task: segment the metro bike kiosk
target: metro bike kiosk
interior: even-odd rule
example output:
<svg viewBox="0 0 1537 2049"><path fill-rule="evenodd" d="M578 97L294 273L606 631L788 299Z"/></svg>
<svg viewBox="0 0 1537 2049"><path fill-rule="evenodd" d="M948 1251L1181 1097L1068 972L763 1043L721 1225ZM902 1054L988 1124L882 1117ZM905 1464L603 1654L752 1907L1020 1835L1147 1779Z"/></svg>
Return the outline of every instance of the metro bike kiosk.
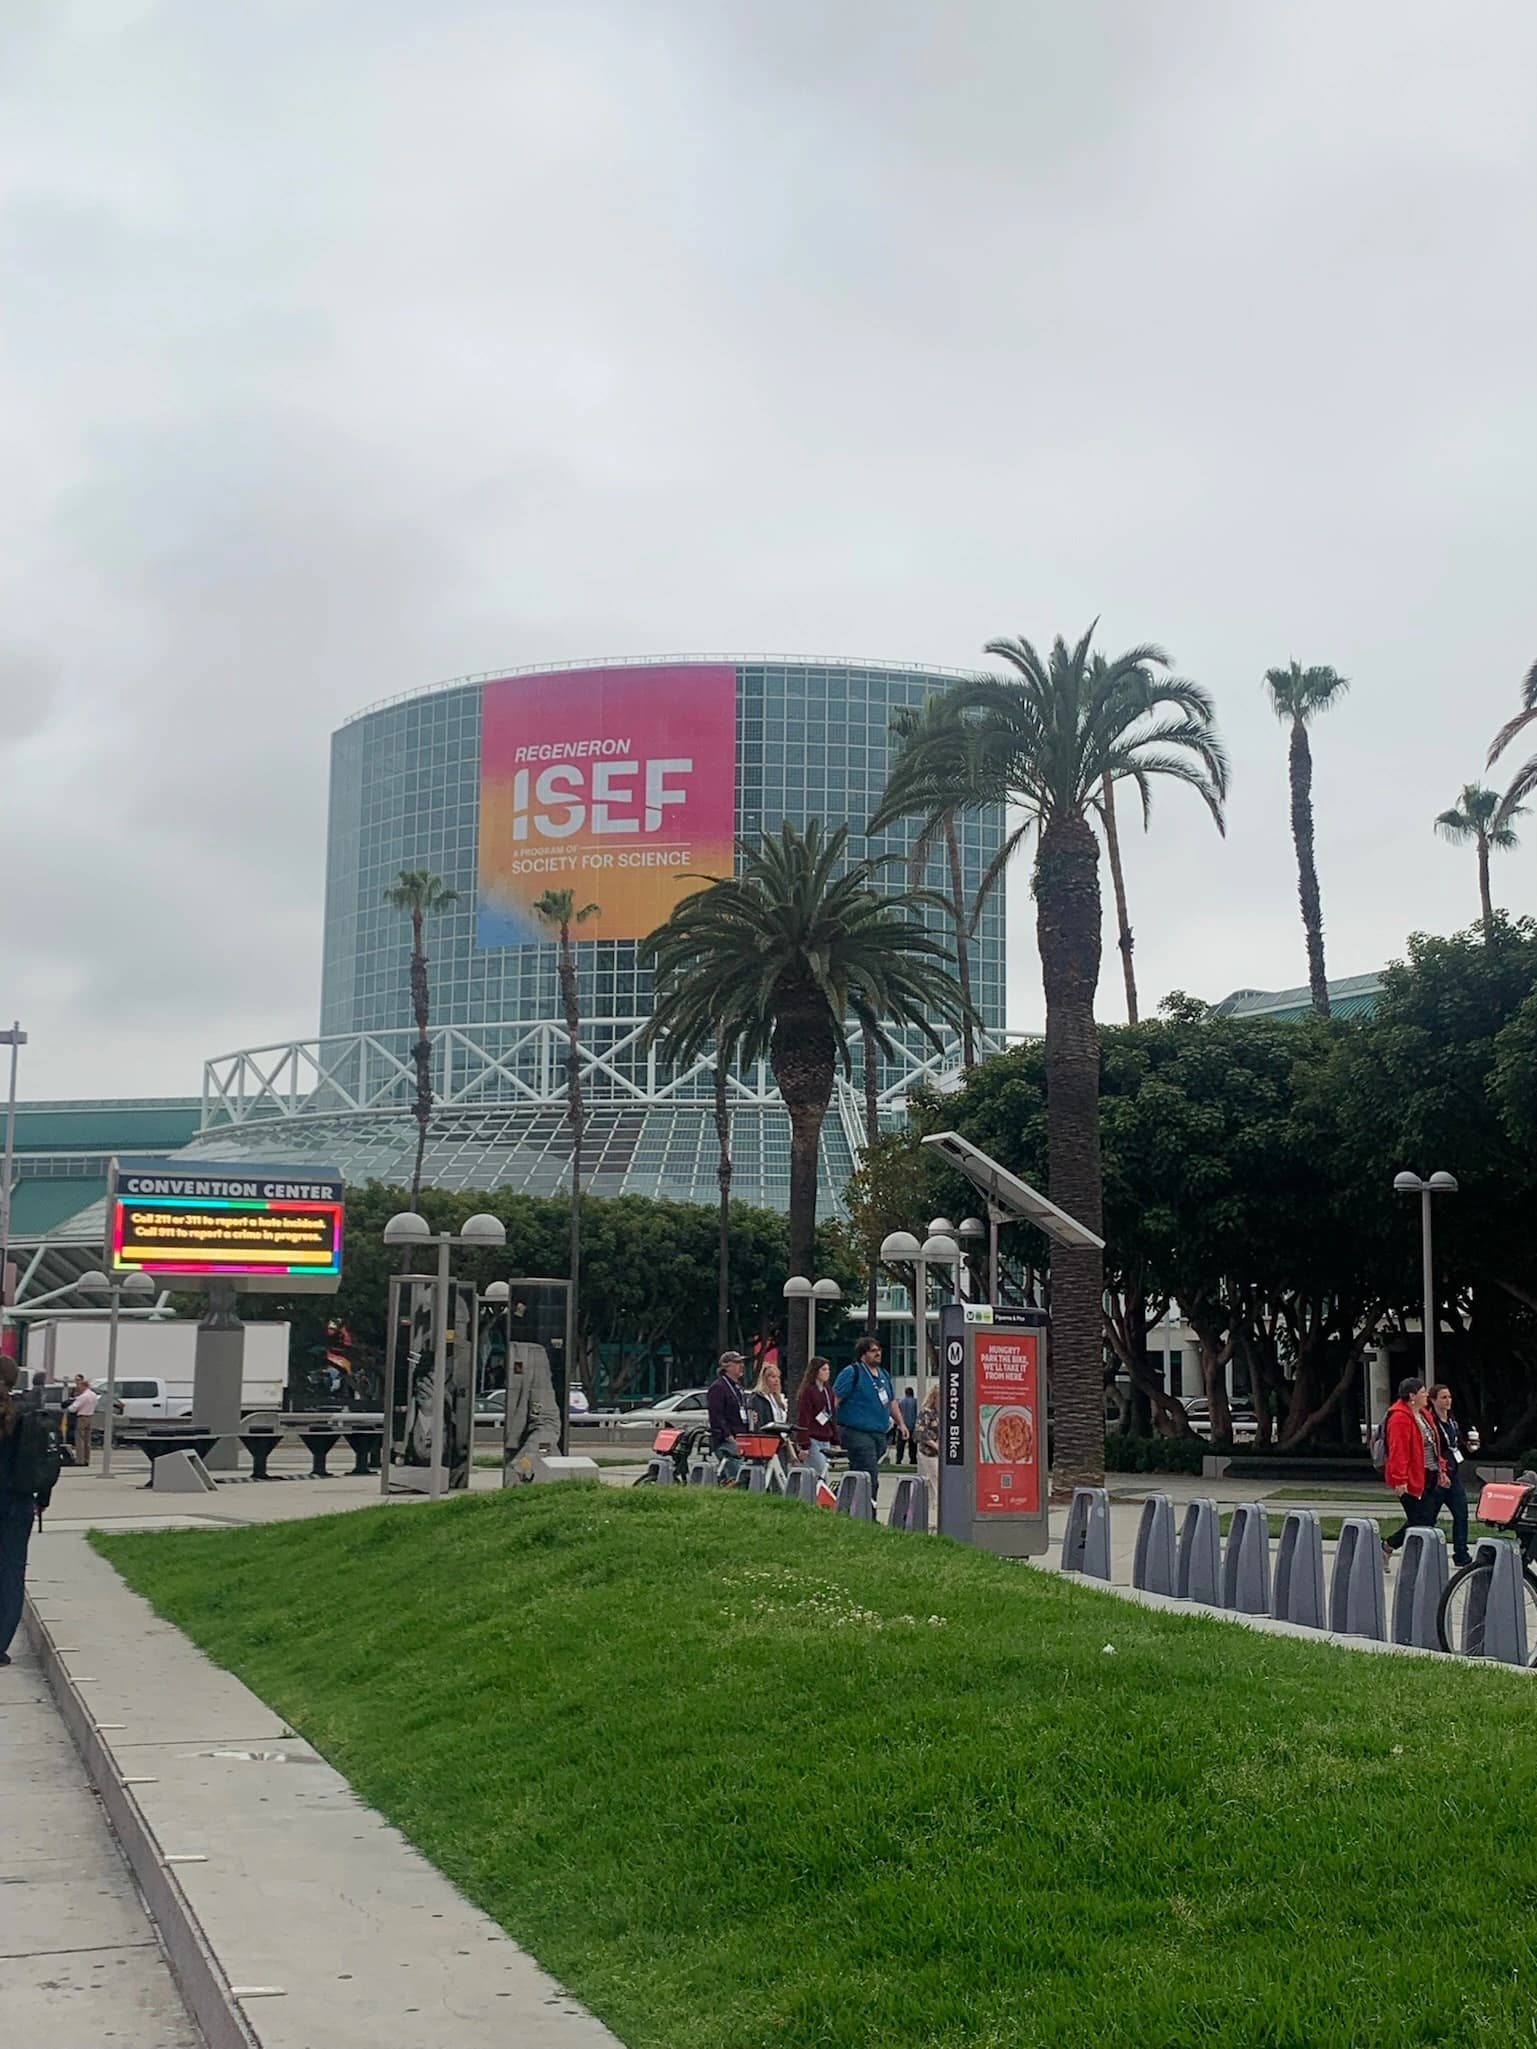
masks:
<svg viewBox="0 0 1537 2049"><path fill-rule="evenodd" d="M924 1138L986 1197L990 1232L987 1302L956 1302L941 1310L940 1444L938 1522L941 1533L1004 1556L1036 1556L1048 1550L1049 1479L1048 1450L1050 1321L1044 1309L999 1303L998 1229L1006 1221L1030 1221L1057 1245L1077 1249L1103 1246L1103 1239L956 1133L937 1133Z"/></svg>

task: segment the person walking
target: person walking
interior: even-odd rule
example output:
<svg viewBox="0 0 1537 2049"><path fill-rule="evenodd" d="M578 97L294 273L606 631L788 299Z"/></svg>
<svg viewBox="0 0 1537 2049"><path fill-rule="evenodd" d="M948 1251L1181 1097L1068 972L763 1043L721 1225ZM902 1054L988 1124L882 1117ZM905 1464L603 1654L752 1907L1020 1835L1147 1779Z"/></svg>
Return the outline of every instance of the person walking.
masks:
<svg viewBox="0 0 1537 2049"><path fill-rule="evenodd" d="M829 1449L838 1443L835 1419L835 1404L831 1386L831 1363L824 1355L811 1357L798 1397L796 1441L805 1461L819 1481L825 1479L829 1466Z"/></svg>
<svg viewBox="0 0 1537 2049"><path fill-rule="evenodd" d="M0 1666L11 1664L10 1647L22 1614L27 1553L34 1521L40 1525L60 1469L61 1455L55 1421L39 1406L21 1403L14 1396L19 1372L15 1360L0 1356Z"/></svg>
<svg viewBox="0 0 1537 2049"><path fill-rule="evenodd" d="M918 1453L917 1434L918 1404L914 1387L907 1386L897 1406L907 1434L905 1440L899 1440L897 1448L897 1464L901 1465L904 1448L911 1466L916 1467Z"/></svg>
<svg viewBox="0 0 1537 2049"><path fill-rule="evenodd" d="M1443 1497L1451 1518L1455 1565L1463 1566L1473 1563L1469 1547L1469 1503L1461 1471L1464 1455L1460 1425L1452 1412L1453 1400L1451 1387L1439 1382L1431 1391L1429 1413L1440 1442L1441 1458L1447 1474Z"/></svg>
<svg viewBox="0 0 1537 2049"><path fill-rule="evenodd" d="M81 1376L77 1376L76 1394L67 1407L71 1420L71 1444L72 1456L76 1465L86 1469L90 1467L96 1412L99 1398L96 1390Z"/></svg>
<svg viewBox="0 0 1537 2049"><path fill-rule="evenodd" d="M1384 1561L1401 1548L1410 1527L1433 1527L1439 1514L1446 1471L1441 1463L1440 1440L1430 1414L1424 1380L1408 1377L1399 1383L1398 1396L1386 1414L1384 1435L1386 1452L1384 1475L1386 1486L1399 1496L1406 1517L1402 1526L1383 1542Z"/></svg>
<svg viewBox="0 0 1537 2049"><path fill-rule="evenodd" d="M890 1428L895 1428L899 1448L907 1434L890 1377L882 1363L882 1348L877 1338L868 1335L857 1345L853 1363L841 1371L833 1385L839 1438L852 1470L865 1472L870 1480L872 1507L877 1502L880 1460Z"/></svg>
<svg viewBox="0 0 1537 2049"><path fill-rule="evenodd" d="M930 1383L921 1406L917 1412L916 1435L916 1462L919 1473L928 1494L930 1531L937 1533L939 1525L939 1453L940 1449L939 1384L935 1381Z"/></svg>
<svg viewBox="0 0 1537 2049"><path fill-rule="evenodd" d="M747 1396L749 1411L755 1424L765 1428L786 1424L788 1419L786 1398L783 1392L780 1368L777 1363L770 1361L761 1366L757 1380Z"/></svg>
<svg viewBox="0 0 1537 2049"><path fill-rule="evenodd" d="M746 1361L740 1351L728 1350L720 1356L718 1375L707 1391L706 1403L708 1419L710 1452L720 1465L725 1483L734 1484L741 1465L740 1435L751 1428L751 1416L742 1384Z"/></svg>

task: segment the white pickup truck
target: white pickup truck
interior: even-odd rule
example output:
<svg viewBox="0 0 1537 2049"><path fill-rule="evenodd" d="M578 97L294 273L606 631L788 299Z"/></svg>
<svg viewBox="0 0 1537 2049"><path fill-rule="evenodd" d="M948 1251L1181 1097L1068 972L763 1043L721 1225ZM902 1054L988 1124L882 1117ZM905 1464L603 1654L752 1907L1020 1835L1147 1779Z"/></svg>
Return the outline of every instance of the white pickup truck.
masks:
<svg viewBox="0 0 1537 2049"><path fill-rule="evenodd" d="M187 1417L193 1410L194 1361L197 1325L189 1320L175 1319L166 1321L126 1320L119 1325L116 1365L116 1416L126 1420ZM28 1368L41 1365L50 1383L61 1382L67 1387L81 1373L104 1397L107 1384L107 1318L40 1319L28 1336ZM287 1382L290 1326L286 1323L264 1322L245 1326L241 1411L281 1408Z"/></svg>

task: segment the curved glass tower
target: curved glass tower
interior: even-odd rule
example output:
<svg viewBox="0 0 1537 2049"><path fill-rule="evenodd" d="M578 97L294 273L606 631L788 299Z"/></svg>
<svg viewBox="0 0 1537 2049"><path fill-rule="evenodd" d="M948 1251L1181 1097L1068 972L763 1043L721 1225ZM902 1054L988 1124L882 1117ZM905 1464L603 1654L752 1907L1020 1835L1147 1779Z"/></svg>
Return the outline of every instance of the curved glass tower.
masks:
<svg viewBox="0 0 1537 2049"><path fill-rule="evenodd" d="M917 832L910 824L867 844L862 833L887 781L893 714L951 686L956 675L909 665L728 656L617 662L470 677L368 708L333 736L320 1040L210 1062L205 1144L229 1157L232 1142L280 1146L339 1158L351 1178L410 1178L410 923L384 899L402 869L431 869L458 897L427 926L437 1108L426 1173L438 1185L556 1190L567 1168L556 950L531 906L544 889L571 889L576 906L600 906L576 947L588 1105L587 1175L594 1194L637 1192L713 1201L716 1163L707 1069L676 1075L637 1044L652 994L636 945L699 876L723 872L734 841L814 818L851 827L851 854L904 855ZM736 1191L742 1199L783 1207L788 1195L788 1128L767 1075L733 1078ZM973 992L986 1034L1001 1036L1004 1022L1003 887L985 908L972 947ZM856 1097L841 1090L824 1139L824 1203L832 1213L851 1169L861 1122ZM958 822L967 890L974 893L1001 840L1002 814L981 813ZM881 1086L893 1107L913 1079L949 1065L912 1033ZM946 886L937 862L925 880Z"/></svg>

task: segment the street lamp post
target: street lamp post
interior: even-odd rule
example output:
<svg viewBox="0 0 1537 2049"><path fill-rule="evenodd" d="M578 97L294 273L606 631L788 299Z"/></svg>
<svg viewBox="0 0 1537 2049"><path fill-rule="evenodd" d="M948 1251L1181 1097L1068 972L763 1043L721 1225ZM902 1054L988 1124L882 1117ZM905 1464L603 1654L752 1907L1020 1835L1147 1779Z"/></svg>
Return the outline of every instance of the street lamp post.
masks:
<svg viewBox="0 0 1537 2049"><path fill-rule="evenodd" d="M829 1278L819 1279L813 1283L802 1276L792 1276L784 1285L782 1292L784 1299L790 1302L805 1301L808 1324L808 1359L816 1352L816 1322L818 1302L835 1302L841 1300L841 1288L837 1282Z"/></svg>
<svg viewBox="0 0 1537 2049"><path fill-rule="evenodd" d="M958 1279L963 1277L969 1282L965 1292L972 1298L976 1299L978 1278L976 1261L981 1242L987 1235L987 1226L977 1217L967 1217L960 1223L954 1235L960 1241L963 1258L958 1271Z"/></svg>
<svg viewBox="0 0 1537 2049"><path fill-rule="evenodd" d="M912 1297L917 1373L921 1379L928 1379L928 1267L935 1264L953 1264L959 1261L960 1249L945 1219L939 1217L931 1223L928 1237L921 1243L913 1233L900 1231L887 1235L879 1249L882 1263L911 1264L914 1270Z"/></svg>
<svg viewBox="0 0 1537 2049"><path fill-rule="evenodd" d="M1395 1192L1406 1195L1419 1195L1421 1199L1422 1243L1422 1263L1424 1376L1427 1389L1435 1384L1435 1353L1436 1318L1432 1231L1432 1196L1458 1192L1458 1182L1450 1172L1439 1171L1422 1180L1418 1175L1404 1170L1395 1176L1393 1186Z"/></svg>
<svg viewBox="0 0 1537 2049"><path fill-rule="evenodd" d="M438 1499L443 1492L444 1474L443 1450L451 1248L456 1244L481 1250L504 1247L507 1234L501 1220L485 1212L468 1217L459 1233L432 1233L426 1219L415 1212L401 1212L391 1217L384 1226L383 1241L388 1246L422 1247L430 1244L437 1247L434 1307L434 1355L431 1440L432 1450L428 1492L431 1499Z"/></svg>
<svg viewBox="0 0 1537 2049"><path fill-rule="evenodd" d="M10 1047L9 1082L5 1128L3 1177L0 1181L0 1312L9 1301L8 1277L15 1142L15 1126L19 1048L28 1043L28 1036L16 1021L9 1030L0 1030L0 1044Z"/></svg>
<svg viewBox="0 0 1537 2049"><path fill-rule="evenodd" d="M147 1274L135 1271L109 1279L102 1271L86 1272L74 1285L78 1291L108 1294L110 1299L107 1364L106 1404L102 1438L102 1458L98 1477L110 1479L111 1470L117 1379L117 1353L120 1309L124 1296L143 1298L156 1294L155 1284Z"/></svg>

